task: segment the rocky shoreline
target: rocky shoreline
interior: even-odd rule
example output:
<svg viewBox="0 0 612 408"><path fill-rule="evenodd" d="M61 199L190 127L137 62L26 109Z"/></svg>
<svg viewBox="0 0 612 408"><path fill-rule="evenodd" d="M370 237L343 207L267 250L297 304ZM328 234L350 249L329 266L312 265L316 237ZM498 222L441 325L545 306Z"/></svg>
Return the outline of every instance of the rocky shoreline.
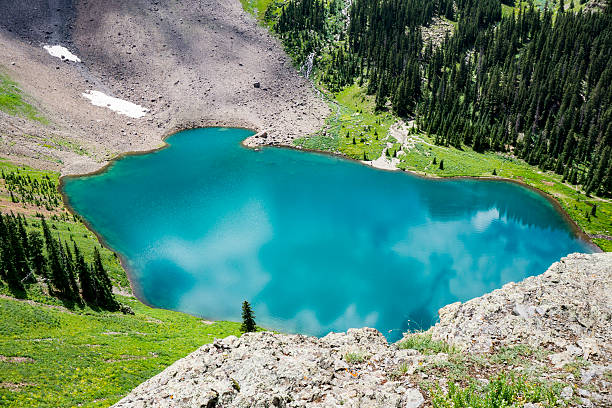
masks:
<svg viewBox="0 0 612 408"><path fill-rule="evenodd" d="M374 329L351 329L345 333L331 333L322 338L264 332L216 340L175 363L160 374L143 383L114 406L119 407L237 407L241 406L318 407L346 406L351 407L410 407L431 406L432 390L446 390L451 382L463 385L473 382L485 385L500 372L527 376L530 380L550 384L560 390L557 401L560 406L609 407L612 403L612 254L572 254L555 263L544 274L514 283L468 302L451 304L440 310L440 321L426 333L408 334L398 343L388 344L383 335Z"/></svg>

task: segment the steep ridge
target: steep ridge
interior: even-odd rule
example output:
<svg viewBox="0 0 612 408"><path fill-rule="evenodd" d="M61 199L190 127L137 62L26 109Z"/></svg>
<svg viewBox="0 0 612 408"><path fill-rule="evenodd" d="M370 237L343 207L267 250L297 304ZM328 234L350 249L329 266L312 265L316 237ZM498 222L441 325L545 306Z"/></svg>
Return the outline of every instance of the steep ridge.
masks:
<svg viewBox="0 0 612 408"><path fill-rule="evenodd" d="M115 407L190 407L287 406L414 407L431 404L433 394L449 388L450 382L465 383L470 379L487 385L497 373L523 373L563 389L558 397L560 405L581 406L610 406L612 356L610 331L612 316L612 254L572 254L551 266L546 273L520 282L507 284L501 289L462 304L454 304L441 309L441 321L426 334L409 335L401 342L389 345L381 334L373 329L352 329L345 333L332 333L320 339L298 335L286 335L267 333L245 334L240 339L232 336L201 348L135 389ZM433 348L422 347L410 338L433 335ZM444 339L451 346L445 346L435 339ZM459 378L451 376L458 371Z"/></svg>
<svg viewBox="0 0 612 408"><path fill-rule="evenodd" d="M19 85L29 99L49 120L48 124L37 123L0 112L0 133L11 140L2 144L1 151L13 160L39 167L61 169L65 175L98 169L113 157L124 152L149 150L160 146L162 137L179 129L207 125L240 126L273 135L281 144L319 129L330 110L312 91L307 81L297 73L279 43L257 24L254 18L243 11L239 2L219 0L153 1L49 1L38 0L30 2L8 1L0 5L0 70ZM140 105L150 111L141 119L120 115L108 109L91 105L81 94L88 91L96 91ZM87 154L78 154L67 149L51 149L41 147L50 134L83 147ZM41 47L46 44L64 46L81 59L82 63L63 61L50 55Z"/></svg>

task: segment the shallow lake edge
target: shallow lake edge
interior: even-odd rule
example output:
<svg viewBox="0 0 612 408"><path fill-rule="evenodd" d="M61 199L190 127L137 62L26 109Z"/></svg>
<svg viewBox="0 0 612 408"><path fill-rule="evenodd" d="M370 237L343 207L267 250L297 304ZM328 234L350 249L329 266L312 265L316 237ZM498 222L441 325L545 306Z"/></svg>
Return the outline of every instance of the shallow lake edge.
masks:
<svg viewBox="0 0 612 408"><path fill-rule="evenodd" d="M410 170L394 170L380 169L367 164L359 160L353 159L339 153L303 148L295 146L266 144L255 146L246 146L244 140L240 144L241 148L256 151L265 148L274 148L292 150L329 156L356 163L376 171L407 173L422 179L439 182L452 181L461 179L478 180L485 182L507 182L516 184L535 192L551 203L554 207L570 225L572 232L589 245L595 253L603 252L568 214L557 200L548 193L519 180L497 177L469 176L453 176L443 177L415 172ZM65 191L65 180L97 175L106 172L117 162L123 158L151 154L172 146L165 140L181 132L189 130L215 128L230 128L247 130L256 135L257 131L249 127L219 124L214 126L204 126L198 125L181 127L165 133L161 138L162 145L151 150L125 152L118 155L110 160L102 167L94 171L82 174L73 174L60 176L58 188L66 208L72 215L77 216L87 229L93 233L102 245L117 255L120 265L126 273L132 295L142 303L150 307L159 308L140 297L134 289L134 284L130 270L127 266L127 262L123 255L119 253L109 245L105 238L94 229L87 219L81 216L72 206L69 198ZM209 320L217 320L209 316L193 316ZM538 275L542 274L546 271L541 271Z"/></svg>

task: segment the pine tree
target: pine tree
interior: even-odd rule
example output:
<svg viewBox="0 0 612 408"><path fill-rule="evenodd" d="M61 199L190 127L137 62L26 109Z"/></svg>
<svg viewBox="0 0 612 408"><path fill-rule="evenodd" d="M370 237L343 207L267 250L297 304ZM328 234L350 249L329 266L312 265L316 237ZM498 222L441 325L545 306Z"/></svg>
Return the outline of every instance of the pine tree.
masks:
<svg viewBox="0 0 612 408"><path fill-rule="evenodd" d="M577 185L578 183L578 173L576 168L573 168L572 173L571 171L570 183L573 185Z"/></svg>
<svg viewBox="0 0 612 408"><path fill-rule="evenodd" d="M97 295L99 283L97 281L95 273L93 273L91 268L87 265L83 256L75 243L74 246L75 264L75 268L81 288L81 296L86 303L92 305L98 305L98 300Z"/></svg>
<svg viewBox="0 0 612 408"><path fill-rule="evenodd" d="M95 278L99 283L97 289L98 291L96 295L98 303L98 305L108 310L113 311L120 309L120 305L116 300L112 292L112 283L106 271L103 266L98 248L94 248L94 262L92 266L92 272L95 276Z"/></svg>
<svg viewBox="0 0 612 408"><path fill-rule="evenodd" d="M29 253L29 245L27 232L26 232L23 220L19 215L17 218L17 223L20 241L21 241L21 245L23 249L26 254Z"/></svg>
<svg viewBox="0 0 612 408"><path fill-rule="evenodd" d="M254 319L255 317L250 305L248 301L245 300L242 305L242 320L241 330L243 333L250 332L256 332L256 324Z"/></svg>
<svg viewBox="0 0 612 408"><path fill-rule="evenodd" d="M27 257L22 242L22 237L20 233L18 224L19 224L18 218L13 215L7 216L8 237L12 248L12 261L17 277L20 281L22 283L29 279L30 275L30 269L27 261Z"/></svg>
<svg viewBox="0 0 612 408"><path fill-rule="evenodd" d="M64 248L62 251L63 261L63 265L67 275L71 291L71 295L72 299L80 303L79 287L77 285L75 269L71 252L69 248L67 243L64 243ZM61 242L58 241L61 247Z"/></svg>
<svg viewBox="0 0 612 408"><path fill-rule="evenodd" d="M48 279L48 275L46 267L47 264L46 259L43 253L43 246L44 244L40 234L38 231L32 231L28 233L29 249L28 255L29 261L34 273L39 276Z"/></svg>
<svg viewBox="0 0 612 408"><path fill-rule="evenodd" d="M377 111L381 111L384 109L386 101L385 84L382 78L381 79L378 85L376 94L375 103L375 110Z"/></svg>
<svg viewBox="0 0 612 408"><path fill-rule="evenodd" d="M68 276L62 264L61 253L61 248L53 238L45 219L43 217L41 221L47 254L47 260L49 267L50 285L58 295L66 299L70 299L73 297Z"/></svg>
<svg viewBox="0 0 612 408"><path fill-rule="evenodd" d="M11 225L9 216L4 217L0 213L0 235L1 243L0 241L1 249L0 258L2 266L1 272L4 279L12 290L20 292L24 290L20 274L16 265L16 255L11 240Z"/></svg>

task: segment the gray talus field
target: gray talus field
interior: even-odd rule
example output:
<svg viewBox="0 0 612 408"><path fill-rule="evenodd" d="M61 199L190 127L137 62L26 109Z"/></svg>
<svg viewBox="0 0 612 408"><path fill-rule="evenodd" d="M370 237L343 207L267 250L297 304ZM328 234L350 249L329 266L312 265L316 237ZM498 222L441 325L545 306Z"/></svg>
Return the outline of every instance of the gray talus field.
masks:
<svg viewBox="0 0 612 408"><path fill-rule="evenodd" d="M94 170L119 153L158 148L164 135L185 127L208 125L241 126L267 132L280 143L288 143L294 138L317 130L329 112L327 106L316 96L307 80L300 76L278 42L243 11L238 1L58 1L3 1L0 8L0 71L18 86L27 102L34 106L48 121L34 121L0 112L1 153L15 160L40 167L60 169L67 174ZM133 118L118 114L105 107L94 107L82 94L92 90L140 105L149 111L143 118ZM52 56L43 49L44 44L64 46L81 59L82 63L68 62Z"/></svg>

